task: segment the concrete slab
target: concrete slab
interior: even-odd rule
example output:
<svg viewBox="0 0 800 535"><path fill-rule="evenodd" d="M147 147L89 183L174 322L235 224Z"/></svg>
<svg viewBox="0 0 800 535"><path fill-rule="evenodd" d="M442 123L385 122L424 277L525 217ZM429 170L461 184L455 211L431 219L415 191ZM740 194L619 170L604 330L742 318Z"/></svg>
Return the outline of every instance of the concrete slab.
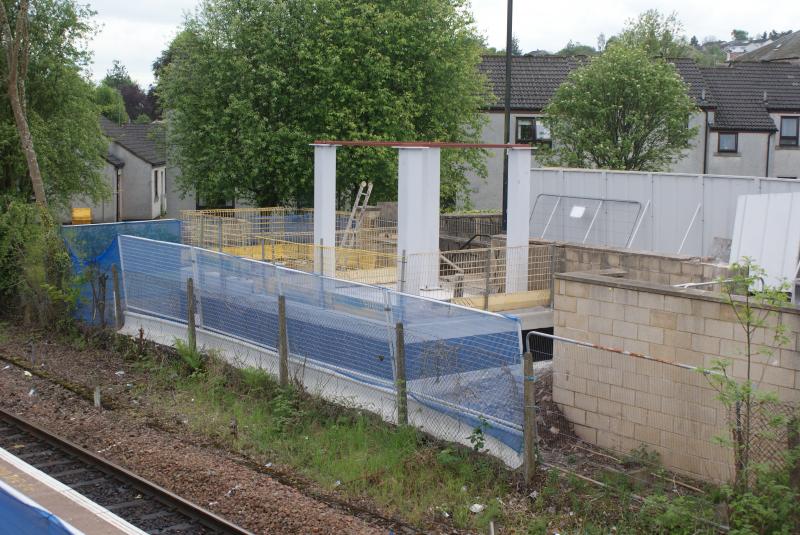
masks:
<svg viewBox="0 0 800 535"><path fill-rule="evenodd" d="M538 306L535 307L505 311L498 311L499 313L518 318L521 323L521 329L524 331L534 329L550 328L554 327L553 311L550 307Z"/></svg>

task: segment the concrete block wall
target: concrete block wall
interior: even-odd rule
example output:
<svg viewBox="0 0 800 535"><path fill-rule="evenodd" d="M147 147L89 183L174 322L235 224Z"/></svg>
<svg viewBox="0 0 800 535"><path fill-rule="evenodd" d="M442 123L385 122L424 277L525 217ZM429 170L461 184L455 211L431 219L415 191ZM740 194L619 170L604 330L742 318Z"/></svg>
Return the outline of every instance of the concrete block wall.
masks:
<svg viewBox="0 0 800 535"><path fill-rule="evenodd" d="M565 273L613 268L624 269L627 273L626 278L648 282L671 285L689 283L708 282L727 275L727 265L713 263L710 259L684 255L670 255L608 247L584 245L568 243L557 243L562 261L558 272ZM531 243L549 243L531 240Z"/></svg>
<svg viewBox="0 0 800 535"><path fill-rule="evenodd" d="M732 361L732 375L740 380L746 377L744 330L737 324L732 310L718 294L695 290L678 290L668 286L590 273L568 273L555 276L554 317L556 335L652 356L665 362L656 362L617 353L560 342L554 348L554 397L583 439L615 451L626 452L642 444L659 453L666 467L711 481L727 481L732 475L732 455L729 450L714 443L714 436L727 435L725 410L716 398L716 392L702 375L670 364L679 363L695 366L709 366L713 359L724 358ZM784 323L790 342L778 348L771 344L770 331L763 329L757 333L755 342L769 348L773 354L753 356L752 376L759 388L777 393L782 401L800 403L800 309L782 309L770 321Z"/></svg>

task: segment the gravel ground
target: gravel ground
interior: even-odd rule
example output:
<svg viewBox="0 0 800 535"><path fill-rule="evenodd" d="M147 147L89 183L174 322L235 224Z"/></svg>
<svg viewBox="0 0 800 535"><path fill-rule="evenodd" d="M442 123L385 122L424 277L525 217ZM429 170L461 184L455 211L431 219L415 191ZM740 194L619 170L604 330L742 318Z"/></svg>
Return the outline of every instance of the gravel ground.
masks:
<svg viewBox="0 0 800 535"><path fill-rule="evenodd" d="M255 469L239 456L215 447L203 438L189 433L180 422L166 422L155 419L136 403L144 403L128 394L129 386L147 378L119 357L109 352L96 350L78 351L31 337L30 333L6 326L6 335L0 343L0 355L30 358L32 348L35 368L74 384L84 386L100 383L104 385L104 394L113 394L116 405L127 405L136 410L121 409L110 411L96 408L76 394L45 379L28 375L19 367L0 361L0 406L83 446L242 526L257 533L350 533L357 534L388 533L391 526L400 533L409 531L401 526L395 526L363 511L351 511L322 502Z"/></svg>

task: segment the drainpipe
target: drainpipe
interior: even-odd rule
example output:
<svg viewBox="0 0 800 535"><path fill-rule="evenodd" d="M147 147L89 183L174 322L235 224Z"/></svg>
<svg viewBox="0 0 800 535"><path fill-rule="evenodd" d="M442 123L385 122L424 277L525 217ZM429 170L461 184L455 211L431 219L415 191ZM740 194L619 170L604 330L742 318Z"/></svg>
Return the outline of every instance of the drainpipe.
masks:
<svg viewBox="0 0 800 535"><path fill-rule="evenodd" d="M122 170L121 168L115 168L116 172L116 222L121 222L121 216L120 212L121 208L120 189Z"/></svg>
<svg viewBox="0 0 800 535"><path fill-rule="evenodd" d="M705 116L704 125L704 145L703 162L702 173L707 175L707 165L708 143L708 138L709 132L708 121L709 117L707 108L704 111Z"/></svg>
<svg viewBox="0 0 800 535"><path fill-rule="evenodd" d="M769 177L770 161L770 154L771 140L774 132L769 132L767 140L766 149L766 162L765 177Z"/></svg>

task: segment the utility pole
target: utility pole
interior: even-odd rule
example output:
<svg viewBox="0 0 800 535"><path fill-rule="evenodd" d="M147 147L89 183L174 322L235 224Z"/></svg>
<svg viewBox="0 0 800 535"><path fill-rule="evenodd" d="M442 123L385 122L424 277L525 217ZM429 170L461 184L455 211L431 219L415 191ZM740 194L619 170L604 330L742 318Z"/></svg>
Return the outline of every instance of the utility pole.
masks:
<svg viewBox="0 0 800 535"><path fill-rule="evenodd" d="M505 72L504 119L504 144L509 144L510 140L511 75L513 36L512 29L513 0L508 0L507 5L507 30ZM503 175L502 220L502 229L504 232L507 228L508 188L508 149L503 149Z"/></svg>

